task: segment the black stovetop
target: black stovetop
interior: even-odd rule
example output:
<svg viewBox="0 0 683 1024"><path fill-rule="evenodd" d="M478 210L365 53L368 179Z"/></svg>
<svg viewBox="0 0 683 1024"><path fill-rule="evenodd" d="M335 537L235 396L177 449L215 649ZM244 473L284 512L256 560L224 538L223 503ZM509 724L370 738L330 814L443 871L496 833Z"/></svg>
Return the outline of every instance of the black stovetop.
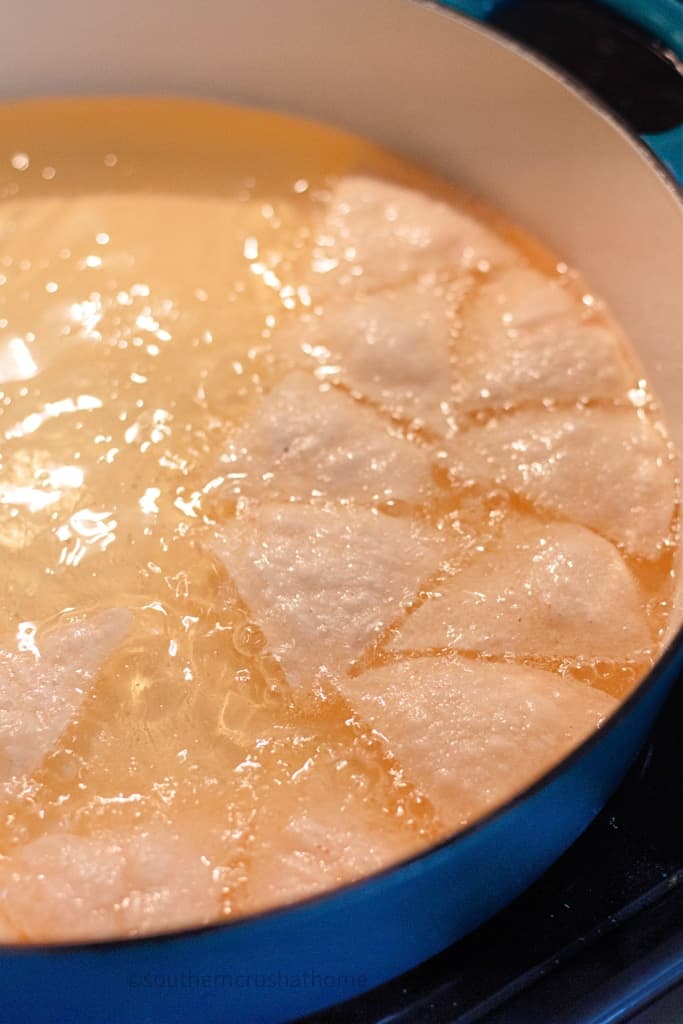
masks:
<svg viewBox="0 0 683 1024"><path fill-rule="evenodd" d="M307 1024L563 1024L620 1024L683 980L683 679L667 703L648 744L616 795L582 837L529 891L476 932L418 968L368 994L305 1020ZM683 993L675 1010L660 1020L673 1024L683 1021ZM654 1010L637 1019L645 1024L655 1021Z"/></svg>

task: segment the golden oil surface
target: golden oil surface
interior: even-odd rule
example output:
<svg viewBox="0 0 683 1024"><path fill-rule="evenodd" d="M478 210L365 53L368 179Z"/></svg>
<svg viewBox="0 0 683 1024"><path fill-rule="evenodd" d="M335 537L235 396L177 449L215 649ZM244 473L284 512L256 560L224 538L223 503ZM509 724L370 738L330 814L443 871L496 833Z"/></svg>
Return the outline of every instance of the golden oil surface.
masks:
<svg viewBox="0 0 683 1024"><path fill-rule="evenodd" d="M312 221L331 181L348 173L373 174L463 205L499 230L543 270L565 278L577 292L586 287L536 241L459 192L363 141L326 127L263 113L179 101L91 100L22 104L0 108L0 351L9 348L24 378L0 385L0 636L31 640L75 610L130 607L135 622L59 743L20 793L0 802L0 855L56 828L83 836L155 821L193 831L223 881L223 914L259 907L262 897L247 886L251 829L258 810L284 814L292 778L299 783L291 805L356 804L402 837L398 845L406 855L443 834L439 818L353 720L341 700L295 703L262 638L216 563L196 541L219 515L209 487L228 436L278 378L277 331L311 304L300 267L311 241ZM483 535L519 502L506 495L451 491L446 487L419 515L432 524L455 512ZM648 665L624 662L595 666L549 665L622 697ZM657 563L630 562L646 590L653 627L664 624L673 557L669 551ZM366 667L387 658L377 649L366 660Z"/></svg>

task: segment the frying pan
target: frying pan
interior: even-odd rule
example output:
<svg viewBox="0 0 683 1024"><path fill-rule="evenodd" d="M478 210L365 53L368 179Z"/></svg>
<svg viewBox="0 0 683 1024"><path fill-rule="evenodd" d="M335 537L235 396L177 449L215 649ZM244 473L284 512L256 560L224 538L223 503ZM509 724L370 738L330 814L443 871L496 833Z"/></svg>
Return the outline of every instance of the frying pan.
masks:
<svg viewBox="0 0 683 1024"><path fill-rule="evenodd" d="M683 206L671 172L683 155L680 133L652 138L662 161L581 88L501 34L439 4L386 0L354 5L345 0L163 0L121 0L109 5L93 0L26 0L5 10L0 45L0 97L128 93L191 95L273 108L321 119L365 135L471 188L508 213L582 271L624 325L659 396L673 437L680 440L683 398ZM667 647L654 669L607 724L541 780L475 825L404 863L320 897L226 924L159 937L96 944L4 949L0 955L0 1020L5 1024L39 1022L273 1024L352 997L427 958L468 932L529 886L584 830L626 773L683 665L680 594ZM670 49L683 46L677 0L609 0L646 24ZM462 2L468 15L488 14L496 3Z"/></svg>

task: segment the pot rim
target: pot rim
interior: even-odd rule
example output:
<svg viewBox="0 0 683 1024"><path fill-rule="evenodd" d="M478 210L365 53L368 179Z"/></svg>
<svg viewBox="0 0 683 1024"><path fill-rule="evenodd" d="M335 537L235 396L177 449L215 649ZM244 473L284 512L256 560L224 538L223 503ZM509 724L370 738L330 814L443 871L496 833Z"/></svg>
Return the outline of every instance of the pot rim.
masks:
<svg viewBox="0 0 683 1024"><path fill-rule="evenodd" d="M0 943L0 958L7 953L25 956L57 952L73 954L95 951L112 951L123 947L180 941L196 935L234 930L262 924L312 908L320 908L412 868L483 831L560 778L601 743L606 733L614 731L636 710L639 703L656 687L662 675L683 668L683 623L648 672L603 724L549 770L504 802L470 824L407 857L347 883L286 904L267 908L238 917L165 931L120 938L30 943ZM683 185L640 136L585 85L554 62L528 49L508 33L452 8L446 0L408 0L412 4L466 23L498 44L506 47L522 60L535 65L596 111L636 148L657 175L662 185L674 193L683 213ZM25 97L18 100L5 100L6 104L36 101L36 97ZM193 97L165 95L164 99L189 99ZM210 101L222 106L226 100ZM153 94L140 94L151 99Z"/></svg>

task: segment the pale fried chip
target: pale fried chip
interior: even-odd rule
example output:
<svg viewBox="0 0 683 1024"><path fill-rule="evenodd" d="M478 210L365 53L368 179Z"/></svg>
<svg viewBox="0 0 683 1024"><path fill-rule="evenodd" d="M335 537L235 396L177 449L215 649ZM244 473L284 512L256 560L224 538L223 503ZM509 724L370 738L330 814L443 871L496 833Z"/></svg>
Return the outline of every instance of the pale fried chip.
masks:
<svg viewBox="0 0 683 1024"><path fill-rule="evenodd" d="M339 686L361 721L371 725L404 769L406 779L422 791L448 826L461 826L513 796L573 749L618 705L609 695L547 672L518 666L451 657L408 660L369 670L356 677L340 679Z"/></svg>

